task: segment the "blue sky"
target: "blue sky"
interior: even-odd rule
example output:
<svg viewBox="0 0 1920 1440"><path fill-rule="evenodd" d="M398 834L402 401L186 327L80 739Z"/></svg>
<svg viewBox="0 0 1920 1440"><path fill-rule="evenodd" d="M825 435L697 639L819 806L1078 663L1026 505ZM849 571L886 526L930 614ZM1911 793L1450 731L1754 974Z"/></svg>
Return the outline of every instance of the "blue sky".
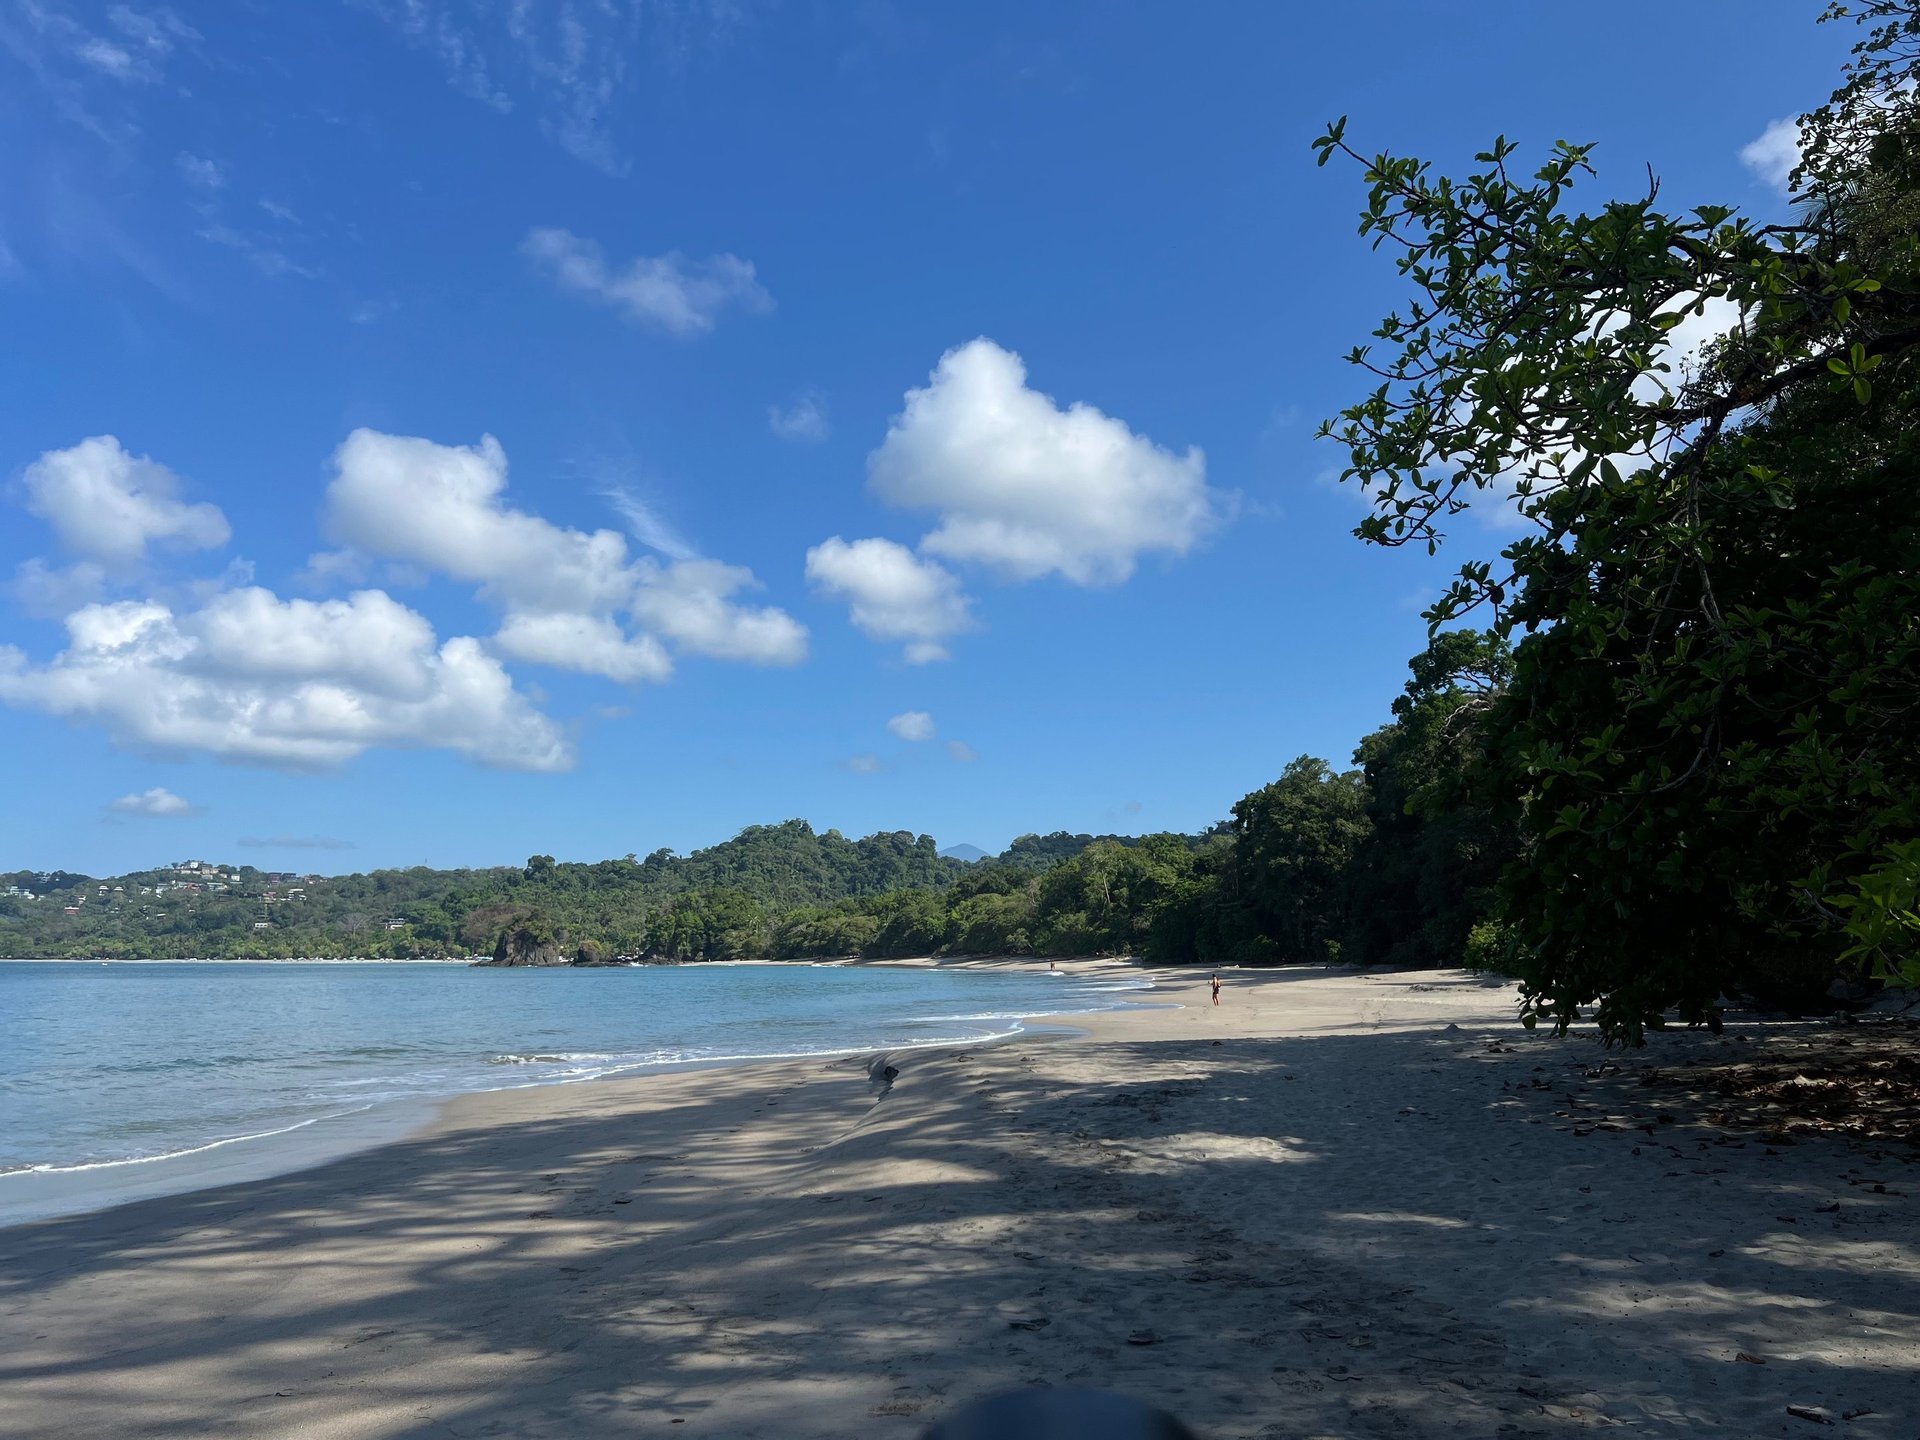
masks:
<svg viewBox="0 0 1920 1440"><path fill-rule="evenodd" d="M1461 557L1497 545L1499 525L1463 516L1440 559L1364 548L1313 425L1361 390L1341 358L1397 299L1392 267L1354 235L1359 175L1314 165L1308 142L1341 113L1361 148L1397 148L1459 172L1499 132L1536 152L1558 137L1599 142L1594 200L1660 175L1667 200L1777 211L1778 123L1824 98L1851 35L1813 27L1814 3L1204 5L398 0L251 6L0 0L0 746L9 758L0 866L118 871L188 854L318 871L684 850L790 815L852 834L902 827L996 849L1023 831L1203 827L1303 751L1340 761L1382 720L1425 633L1418 612Z"/></svg>

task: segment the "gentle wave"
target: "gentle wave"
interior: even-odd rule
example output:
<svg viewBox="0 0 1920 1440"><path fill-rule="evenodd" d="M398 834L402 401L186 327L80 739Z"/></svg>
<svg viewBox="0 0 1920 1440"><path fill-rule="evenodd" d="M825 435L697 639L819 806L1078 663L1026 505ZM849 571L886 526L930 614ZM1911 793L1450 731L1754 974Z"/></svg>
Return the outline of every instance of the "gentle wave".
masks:
<svg viewBox="0 0 1920 1440"><path fill-rule="evenodd" d="M147 1164L199 1154L232 1145L282 1135L306 1128L325 1120L358 1113L371 1108L369 1104L333 1114L312 1116L283 1127L248 1134L227 1137L185 1148L148 1155L66 1164L37 1164L14 1167L0 1171L0 1178L20 1174L66 1174Z"/></svg>

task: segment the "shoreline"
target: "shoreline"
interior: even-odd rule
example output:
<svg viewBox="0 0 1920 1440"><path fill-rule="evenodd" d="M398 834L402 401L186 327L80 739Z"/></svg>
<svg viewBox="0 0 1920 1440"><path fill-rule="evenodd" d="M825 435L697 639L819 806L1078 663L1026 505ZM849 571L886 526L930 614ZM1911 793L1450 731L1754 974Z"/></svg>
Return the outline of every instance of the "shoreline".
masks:
<svg viewBox="0 0 1920 1440"><path fill-rule="evenodd" d="M817 1059L827 1061L875 1053L879 1048L895 1052L996 1044L1100 1011L1067 1011L1012 1018L1009 1031L977 1037L944 1037L916 1043L859 1044L818 1051L741 1055L644 1063L606 1075L538 1079L387 1100L346 1112L318 1114L260 1134L219 1137L167 1154L0 1171L0 1232L49 1220L108 1211L123 1205L299 1173L428 1133L447 1106L469 1097L624 1081L642 1083L661 1076L714 1069ZM879 968L1040 969L1059 974L1055 962L1031 962L1024 957L962 958L951 961L927 957L896 960L815 962L746 960L701 963L726 966L858 965ZM281 964L288 965L445 964L436 960L92 961L49 959L0 962L43 964ZM1075 963L1089 975L1110 971L1137 974L1141 968L1129 962L1100 957Z"/></svg>
<svg viewBox="0 0 1920 1440"><path fill-rule="evenodd" d="M1738 1054L1741 1037L1669 1032L1636 1057L1527 1034L1513 1024L1510 986L1451 971L1379 975L1226 971L1226 1004L1212 1008L1195 973L1157 971L1166 1007L1072 1017L1083 1038L1051 1036L462 1096L408 1139L296 1174L0 1231L0 1431L24 1436L305 1434L332 1440L476 1435L912 1436L945 1411L990 1390L1036 1383L1103 1385L1159 1403L1211 1437L1563 1436L1603 1428L1722 1437L1800 1433L1786 1403L1825 1409L1848 1436L1908 1440L1920 1415L1920 1257L1910 1168L1824 1136L1780 1147L1727 1136L1666 1091L1667 1119L1632 1122L1649 1100L1634 1067Z"/></svg>

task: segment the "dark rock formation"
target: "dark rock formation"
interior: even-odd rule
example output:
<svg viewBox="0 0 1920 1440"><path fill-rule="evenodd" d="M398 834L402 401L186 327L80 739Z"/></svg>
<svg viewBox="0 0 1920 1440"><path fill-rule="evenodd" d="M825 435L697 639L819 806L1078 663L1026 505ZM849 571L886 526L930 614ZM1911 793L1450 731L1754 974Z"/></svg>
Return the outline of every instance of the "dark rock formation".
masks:
<svg viewBox="0 0 1920 1440"><path fill-rule="evenodd" d="M492 959L480 964L509 967L528 966L560 966L569 963L552 932L522 924L509 927L502 932Z"/></svg>

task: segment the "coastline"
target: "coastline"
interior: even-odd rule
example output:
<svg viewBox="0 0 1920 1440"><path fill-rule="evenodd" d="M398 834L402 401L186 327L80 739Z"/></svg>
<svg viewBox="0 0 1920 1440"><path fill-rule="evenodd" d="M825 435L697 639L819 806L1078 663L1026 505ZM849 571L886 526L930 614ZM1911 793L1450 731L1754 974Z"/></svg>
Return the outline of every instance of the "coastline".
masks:
<svg viewBox="0 0 1920 1440"><path fill-rule="evenodd" d="M272 1130L212 1138L181 1150L144 1157L0 1171L0 1230L114 1208L121 1205L292 1174L431 1132L437 1115L460 1099L521 1090L624 1081L643 1083L661 1076L733 1066L845 1058L874 1052L875 1044L854 1044L821 1050L725 1055L637 1064L610 1074L525 1079L386 1100L342 1111L315 1114ZM1001 969L1059 973L1056 962L1010 957L953 960L915 957L882 961L841 960L825 962L752 960L708 962L698 968L829 966L836 968ZM228 961L8 959L0 963L63 965L444 965L442 960L307 959ZM1094 1012L1068 1011L1010 1019L1007 1031L976 1037L939 1037L920 1042L885 1041L887 1049L899 1052L998 1043ZM1072 963L1081 975L1138 978L1140 970L1130 962L1101 957Z"/></svg>
<svg viewBox="0 0 1920 1440"><path fill-rule="evenodd" d="M461 1096L409 1138L298 1173L0 1231L0 1432L30 1436L227 1434L347 1437L668 1433L720 1436L913 1435L944 1410L986 1390L1031 1383L1101 1384L1165 1404L1207 1436L1561 1435L1608 1427L1726 1437L1783 1433L1788 1402L1848 1413L1845 1434L1906 1440L1920 1414L1920 1255L1903 1167L1826 1137L1783 1148L1727 1139L1682 1107L1651 1136L1575 1116L1639 1102L1632 1066L1721 1052L1734 1038L1670 1033L1636 1058L1514 1027L1509 987L1457 972L1387 975L1230 971L1219 1010L1195 973L1152 971L1163 1007L1058 1018L1079 1033Z"/></svg>

